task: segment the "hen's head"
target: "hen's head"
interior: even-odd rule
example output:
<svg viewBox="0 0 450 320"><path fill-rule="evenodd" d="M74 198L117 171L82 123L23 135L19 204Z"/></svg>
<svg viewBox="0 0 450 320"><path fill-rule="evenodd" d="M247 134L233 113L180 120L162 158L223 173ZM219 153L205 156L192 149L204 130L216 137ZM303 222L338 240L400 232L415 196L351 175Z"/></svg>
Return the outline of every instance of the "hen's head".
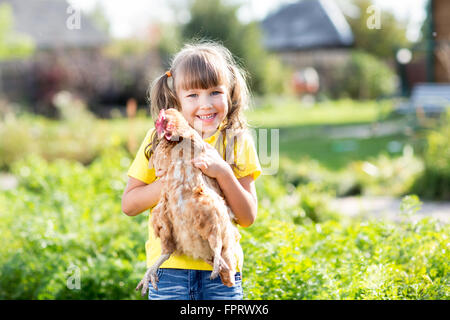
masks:
<svg viewBox="0 0 450 320"><path fill-rule="evenodd" d="M158 136L159 140L160 139L164 136L165 136L166 132L165 132L167 124L167 120L165 116L165 110L163 109L161 109L157 121L155 122L155 126ZM166 137L166 139L170 140L170 136L168 137Z"/></svg>
<svg viewBox="0 0 450 320"><path fill-rule="evenodd" d="M159 139L164 137L170 141L178 141L180 137L182 137L185 132L190 129L189 125L181 113L173 108L168 109L160 111L157 121L155 122L155 126Z"/></svg>

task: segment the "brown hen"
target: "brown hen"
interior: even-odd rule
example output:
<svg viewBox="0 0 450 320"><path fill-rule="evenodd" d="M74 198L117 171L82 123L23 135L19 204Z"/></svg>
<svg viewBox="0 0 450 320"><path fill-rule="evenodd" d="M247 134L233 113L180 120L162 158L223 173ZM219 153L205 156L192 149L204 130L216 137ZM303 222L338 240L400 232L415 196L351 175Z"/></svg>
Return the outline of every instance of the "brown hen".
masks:
<svg viewBox="0 0 450 320"><path fill-rule="evenodd" d="M151 220L156 237L161 239L162 254L155 263L147 271L144 277L139 283L136 290L142 288L141 293L145 295L149 280L156 291L158 279L156 273L161 264L169 258L172 253L188 255L196 259L202 259L214 267L210 277L214 280L219 274L224 285L233 286L238 254L240 235L238 229L233 223L234 215L224 199L223 194L216 179L208 177L192 164L191 160L199 155L209 147L176 109L161 110L155 126L160 140L150 160L155 170L156 176L160 177L163 186L161 192L161 199L152 211L152 216Z"/></svg>

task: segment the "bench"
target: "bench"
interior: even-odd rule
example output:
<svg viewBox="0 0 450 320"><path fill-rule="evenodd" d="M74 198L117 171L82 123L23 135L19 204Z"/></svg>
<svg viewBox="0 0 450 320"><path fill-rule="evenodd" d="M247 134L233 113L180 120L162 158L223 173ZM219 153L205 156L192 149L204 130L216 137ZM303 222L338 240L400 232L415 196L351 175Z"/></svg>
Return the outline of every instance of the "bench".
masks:
<svg viewBox="0 0 450 320"><path fill-rule="evenodd" d="M430 83L421 83L414 86L409 101L401 104L395 109L395 113L406 114L421 112L428 116L439 115L450 109L450 84Z"/></svg>

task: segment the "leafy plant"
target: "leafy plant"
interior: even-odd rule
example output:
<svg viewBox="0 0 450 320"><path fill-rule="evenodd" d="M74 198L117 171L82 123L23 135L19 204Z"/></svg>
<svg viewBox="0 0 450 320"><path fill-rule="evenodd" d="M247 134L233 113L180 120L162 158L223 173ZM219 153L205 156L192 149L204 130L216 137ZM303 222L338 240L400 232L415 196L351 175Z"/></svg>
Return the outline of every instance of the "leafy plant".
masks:
<svg viewBox="0 0 450 320"><path fill-rule="evenodd" d="M27 35L15 32L13 28L14 24L14 20L13 11L11 7L8 3L2 3L0 6L0 61L5 60L20 58L25 58L31 55L35 48L34 44L31 38Z"/></svg>
<svg viewBox="0 0 450 320"><path fill-rule="evenodd" d="M295 225L272 218L269 211L263 210L254 226L244 231L243 244L246 255L243 277L246 299L448 299L450 295L448 288L449 276L449 268L446 262L450 258L448 248L448 235L449 227L429 218L414 222L406 222L398 224L377 220L363 222L353 221L346 224L331 220L319 224Z"/></svg>
<svg viewBox="0 0 450 320"><path fill-rule="evenodd" d="M295 187L284 183L274 176L263 176L257 180L259 207L257 221L249 228L241 228L242 246L245 253L243 277L245 299L449 299L449 242L450 226L428 218L414 222L407 220L401 223L373 220L367 221L343 220L335 213L329 211L326 205L329 194L313 184ZM51 162L31 154L15 162L10 169L19 179L19 187L0 193L0 232L3 236L0 250L0 299L143 299L133 289L145 270L144 244L146 240L148 217L145 213L132 218L121 213L120 202L126 179L126 172L131 162L128 152L119 146L110 146L102 151L101 155L86 167L78 162L59 159ZM402 205L407 212L418 205L417 198L411 197ZM79 275L79 289L70 281Z"/></svg>
<svg viewBox="0 0 450 320"><path fill-rule="evenodd" d="M395 73L389 68L387 64L378 58L370 54L363 51L353 51L347 64L338 67L334 73L335 77L334 81L335 85L330 90L331 95L336 98L347 97L357 99L375 99L384 96L388 96L394 93L395 89Z"/></svg>
<svg viewBox="0 0 450 320"><path fill-rule="evenodd" d="M450 200L450 113L448 113L443 125L439 128L430 132L429 133L426 140L426 149L424 155L425 168L423 174L416 180L415 184L411 187L411 191L424 198L428 198L442 200Z"/></svg>

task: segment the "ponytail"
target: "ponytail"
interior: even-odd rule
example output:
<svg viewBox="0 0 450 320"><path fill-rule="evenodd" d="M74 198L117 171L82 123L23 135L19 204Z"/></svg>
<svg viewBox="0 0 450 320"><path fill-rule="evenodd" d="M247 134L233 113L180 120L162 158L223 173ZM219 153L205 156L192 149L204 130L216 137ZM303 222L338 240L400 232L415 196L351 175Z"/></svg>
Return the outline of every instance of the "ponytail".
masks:
<svg viewBox="0 0 450 320"><path fill-rule="evenodd" d="M167 72L154 80L151 86L149 99L150 105L150 109L152 118L156 120L158 117L160 110L165 110L171 108L176 108L180 111L179 103L174 91L170 87L168 82L169 77Z"/></svg>

